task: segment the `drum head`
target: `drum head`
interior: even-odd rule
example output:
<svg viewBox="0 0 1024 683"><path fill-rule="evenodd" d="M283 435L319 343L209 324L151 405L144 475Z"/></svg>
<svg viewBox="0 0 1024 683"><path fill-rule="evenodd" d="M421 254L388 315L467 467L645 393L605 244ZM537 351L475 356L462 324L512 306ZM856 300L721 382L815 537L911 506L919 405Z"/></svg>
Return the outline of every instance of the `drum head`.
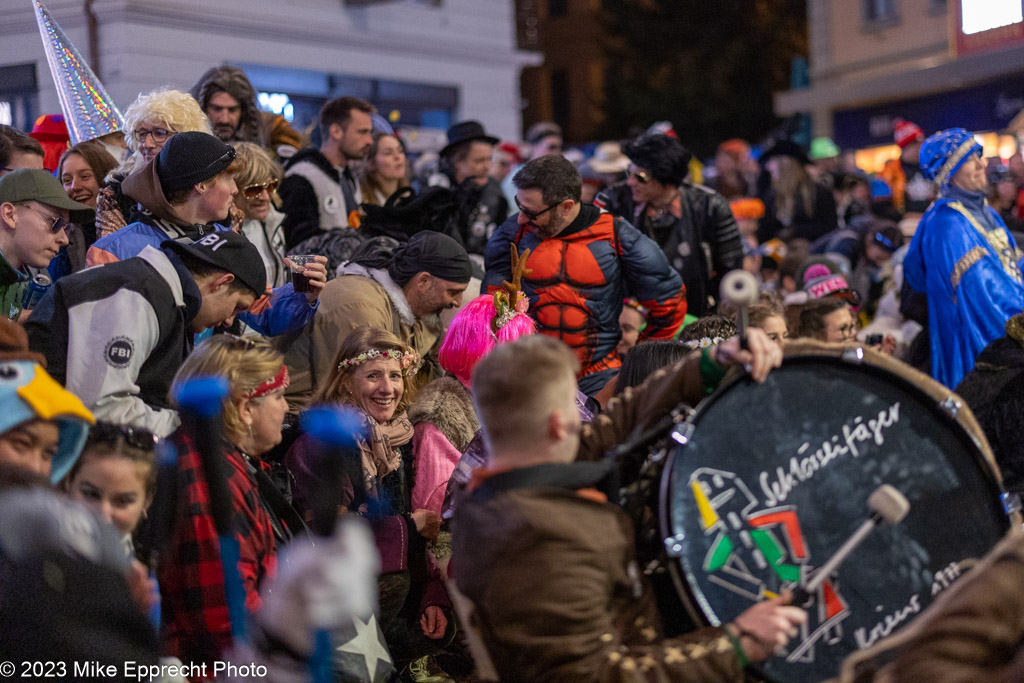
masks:
<svg viewBox="0 0 1024 683"><path fill-rule="evenodd" d="M791 356L760 386L744 376L702 403L691 422L688 439L671 454L662 478L661 523L681 592L690 594L703 617L712 625L726 624L750 606L804 580L836 552L869 516L868 497L883 483L897 488L911 503L908 516L896 525L880 524L814 594L807 624L784 652L763 664L764 674L785 681L817 681L836 676L843 658L884 638L911 621L959 576L961 560L981 557L1000 540L1010 523L1000 504L998 478L986 457L987 446L934 400L934 388L917 372L911 380L871 364L848 362L833 354Z"/></svg>

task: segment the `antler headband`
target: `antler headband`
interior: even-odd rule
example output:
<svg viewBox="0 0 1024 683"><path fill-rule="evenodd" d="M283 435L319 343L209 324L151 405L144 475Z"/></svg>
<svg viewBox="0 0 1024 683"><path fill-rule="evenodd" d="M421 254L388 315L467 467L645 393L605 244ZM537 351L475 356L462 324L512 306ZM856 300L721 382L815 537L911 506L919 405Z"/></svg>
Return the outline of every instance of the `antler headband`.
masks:
<svg viewBox="0 0 1024 683"><path fill-rule="evenodd" d="M512 281L503 281L502 288L496 291L493 296L496 313L491 322L492 335L494 335L518 313L525 313L528 306L528 300L526 296L521 290L521 280L524 275L530 275L533 271L525 267L531 250L527 248L520 256L516 244L510 244Z"/></svg>

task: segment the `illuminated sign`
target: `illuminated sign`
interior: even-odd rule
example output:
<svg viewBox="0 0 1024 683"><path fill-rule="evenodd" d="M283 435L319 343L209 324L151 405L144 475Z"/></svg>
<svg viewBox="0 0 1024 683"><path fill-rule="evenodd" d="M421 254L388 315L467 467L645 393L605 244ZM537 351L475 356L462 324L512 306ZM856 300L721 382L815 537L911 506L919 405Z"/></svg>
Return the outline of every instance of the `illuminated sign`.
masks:
<svg viewBox="0 0 1024 683"><path fill-rule="evenodd" d="M294 107L288 95L283 93L270 93L262 91L258 93L258 104L260 109L274 113L283 116L288 122L292 122L294 118Z"/></svg>
<svg viewBox="0 0 1024 683"><path fill-rule="evenodd" d="M1024 42L1024 0L958 0L952 8L951 18L955 42L955 51L959 56Z"/></svg>
<svg viewBox="0 0 1024 683"><path fill-rule="evenodd" d="M964 35L971 35L999 28L1024 21L1024 9L1020 0L978 0L962 6L961 13L961 30Z"/></svg>

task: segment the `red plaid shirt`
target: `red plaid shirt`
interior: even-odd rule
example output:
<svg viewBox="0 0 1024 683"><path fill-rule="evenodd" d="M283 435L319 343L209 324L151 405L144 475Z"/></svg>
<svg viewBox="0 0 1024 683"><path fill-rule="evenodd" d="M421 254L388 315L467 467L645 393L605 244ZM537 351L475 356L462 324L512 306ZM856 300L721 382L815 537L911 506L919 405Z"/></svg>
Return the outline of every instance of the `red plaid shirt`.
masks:
<svg viewBox="0 0 1024 683"><path fill-rule="evenodd" d="M172 537L160 561L158 576L161 594L164 635L167 652L187 663L212 662L233 645L217 535L210 512L208 488L204 479L199 454L193 447L191 439L179 430L171 437L178 449L179 516ZM246 607L251 613L261 605L258 590L261 581L275 571L275 542L270 518L260 499L256 483L243 456L225 443L225 457L230 465L227 484L232 498L232 528L240 546L238 570L242 578L246 597Z"/></svg>

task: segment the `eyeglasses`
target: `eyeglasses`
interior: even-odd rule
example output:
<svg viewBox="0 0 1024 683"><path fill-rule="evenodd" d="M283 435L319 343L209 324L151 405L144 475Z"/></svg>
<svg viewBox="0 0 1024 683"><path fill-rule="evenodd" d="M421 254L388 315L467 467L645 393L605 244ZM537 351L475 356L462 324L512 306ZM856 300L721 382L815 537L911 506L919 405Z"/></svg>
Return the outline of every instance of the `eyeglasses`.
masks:
<svg viewBox="0 0 1024 683"><path fill-rule="evenodd" d="M538 212L533 212L526 209L522 206L517 196L514 197L515 203L520 212L526 216L529 220L534 221L541 216L559 205L561 201L557 202Z"/></svg>
<svg viewBox="0 0 1024 683"><path fill-rule="evenodd" d="M648 173L641 171L630 170L628 173L628 177L635 179L638 183L642 184L646 184L651 180L651 176Z"/></svg>
<svg viewBox="0 0 1024 683"><path fill-rule="evenodd" d="M22 203L21 207L33 211L45 219L50 225L50 229L53 234L59 234L61 230L65 230L69 228L69 221L62 216L53 216L31 206Z"/></svg>
<svg viewBox="0 0 1024 683"><path fill-rule="evenodd" d="M174 135L176 131L161 128L149 129L145 129L139 128L134 131L134 136L139 143L143 143L147 136L151 136L154 143L159 144L166 142L168 138Z"/></svg>
<svg viewBox="0 0 1024 683"><path fill-rule="evenodd" d="M91 429L89 434L88 443L95 444L116 445L120 442L130 447L142 450L151 451L155 448L158 438L152 433L143 429L102 422L97 422Z"/></svg>
<svg viewBox="0 0 1024 683"><path fill-rule="evenodd" d="M243 189L243 193L246 199L255 199L259 198L265 189L269 194L273 194L279 186L279 181L275 180L266 183L250 185Z"/></svg>

